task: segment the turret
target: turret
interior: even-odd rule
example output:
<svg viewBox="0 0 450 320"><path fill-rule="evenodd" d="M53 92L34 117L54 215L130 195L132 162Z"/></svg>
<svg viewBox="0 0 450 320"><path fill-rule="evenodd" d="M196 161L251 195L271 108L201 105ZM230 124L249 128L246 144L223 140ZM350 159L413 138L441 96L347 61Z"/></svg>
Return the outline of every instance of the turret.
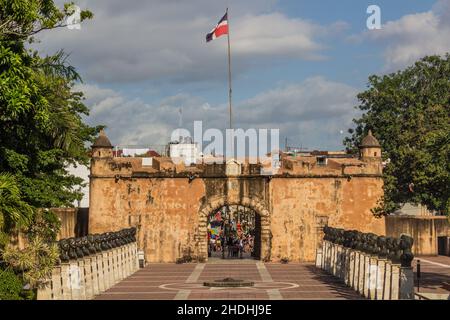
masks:
<svg viewBox="0 0 450 320"><path fill-rule="evenodd" d="M361 140L361 145L359 146L360 152L360 159L364 161L370 161L372 160L381 161L381 146L377 139L373 136L371 130L369 130L368 135Z"/></svg>
<svg viewBox="0 0 450 320"><path fill-rule="evenodd" d="M113 155L112 151L113 147L110 141L106 135L103 129L102 128L99 135L92 146L92 157L95 158L101 158L112 157Z"/></svg>

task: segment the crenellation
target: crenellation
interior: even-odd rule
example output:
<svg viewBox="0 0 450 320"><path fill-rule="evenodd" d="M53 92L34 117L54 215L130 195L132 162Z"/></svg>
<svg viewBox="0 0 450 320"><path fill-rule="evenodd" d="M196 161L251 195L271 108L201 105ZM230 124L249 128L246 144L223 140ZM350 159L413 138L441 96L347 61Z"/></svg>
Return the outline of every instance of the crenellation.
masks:
<svg viewBox="0 0 450 320"><path fill-rule="evenodd" d="M281 168L270 175L261 174L263 168L267 169L268 162L250 163L251 159L235 160L225 163L209 161L188 166L167 157L142 158L138 157L112 157L107 151L113 147L93 146L90 181L90 211L89 232L96 233L137 226L139 248L145 252L146 260L152 262L173 262L186 254L207 260L207 232L206 217L225 205L241 205L256 211L260 222L261 258L276 261L286 258L292 261L313 261L318 240L321 234L319 223L345 228L384 234L384 219L376 219L371 211L382 195L381 156L373 157L376 148L372 144L369 158L362 147L361 157L339 153L314 151L307 154L281 154Z"/></svg>

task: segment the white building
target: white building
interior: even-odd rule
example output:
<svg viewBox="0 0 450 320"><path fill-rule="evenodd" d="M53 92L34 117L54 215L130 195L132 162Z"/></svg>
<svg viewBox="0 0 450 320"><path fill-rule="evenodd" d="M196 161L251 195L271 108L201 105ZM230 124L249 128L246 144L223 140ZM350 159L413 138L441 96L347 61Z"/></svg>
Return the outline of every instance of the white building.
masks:
<svg viewBox="0 0 450 320"><path fill-rule="evenodd" d="M178 163L183 162L186 166L190 166L192 164L196 164L199 157L199 153L197 144L188 139L183 139L179 142L173 142L169 143L169 155L174 163Z"/></svg>

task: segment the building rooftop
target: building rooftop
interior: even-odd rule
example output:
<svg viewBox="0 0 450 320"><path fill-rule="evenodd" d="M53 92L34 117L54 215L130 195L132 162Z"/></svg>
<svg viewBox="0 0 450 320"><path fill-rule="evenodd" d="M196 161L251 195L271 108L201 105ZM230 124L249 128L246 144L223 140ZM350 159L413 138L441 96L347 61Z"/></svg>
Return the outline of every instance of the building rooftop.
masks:
<svg viewBox="0 0 450 320"><path fill-rule="evenodd" d="M372 135L372 131L370 130L369 129L368 135L362 139L360 147L380 147L380 144L376 138Z"/></svg>
<svg viewBox="0 0 450 320"><path fill-rule="evenodd" d="M94 148L112 148L112 145L110 141L106 135L103 129L102 128L99 135L92 146Z"/></svg>

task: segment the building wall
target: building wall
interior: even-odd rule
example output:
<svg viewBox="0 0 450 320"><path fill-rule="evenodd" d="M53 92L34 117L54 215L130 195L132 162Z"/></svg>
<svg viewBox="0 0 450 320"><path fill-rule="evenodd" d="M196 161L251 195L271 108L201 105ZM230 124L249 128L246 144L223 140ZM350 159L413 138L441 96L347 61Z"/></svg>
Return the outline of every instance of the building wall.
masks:
<svg viewBox="0 0 450 320"><path fill-rule="evenodd" d="M292 261L314 261L315 249L322 236L323 225L383 234L385 230L385 219L376 219L370 211L382 195L381 158L359 159L351 157L329 161L329 165L320 165L313 156L288 157L283 155L281 169L273 176L261 175L258 165L243 162L241 170L230 170L238 163L216 164L201 164L193 166L175 165L170 158L158 157L153 159L151 166L145 166L141 158L113 158L110 149L96 148L91 159L89 233L98 233L112 231L131 226L138 226L139 247L145 252L147 260L153 262L173 262L184 255L207 259L207 217L222 206L236 204L249 207L258 213L261 223L261 259L275 261L286 258Z"/></svg>
<svg viewBox="0 0 450 320"><path fill-rule="evenodd" d="M271 223L270 228L272 233L271 254L271 259L277 261L284 257L292 261L313 261L317 245L322 239L322 227L327 224L334 227L349 229L355 229L365 232L372 232L382 235L385 231L384 219L376 219L370 211L382 194L382 182L381 178L356 177L349 180L345 178L334 178L318 177L316 178L274 178L271 182Z"/></svg>
<svg viewBox="0 0 450 320"><path fill-rule="evenodd" d="M414 238L413 251L414 255L438 255L438 249L437 238L441 236L446 236L450 237L450 227L449 218L442 216L388 216L386 219L386 235L394 237L398 237L402 234L407 234Z"/></svg>
<svg viewBox="0 0 450 320"><path fill-rule="evenodd" d="M190 182L186 177L168 178L91 177L91 196L89 230L91 234L117 230L130 226L138 226L139 247L144 250L148 261L157 262L172 262L186 254L206 257L206 216L224 204L239 204L248 206L257 211L262 217L262 244L261 255L263 259L277 261L285 257L292 261L313 261L317 242L321 239L321 227L327 223L333 226L383 234L385 229L384 219L375 219L370 211L381 194L382 183L380 178L336 178L274 178L260 177L220 178L196 178Z"/></svg>

